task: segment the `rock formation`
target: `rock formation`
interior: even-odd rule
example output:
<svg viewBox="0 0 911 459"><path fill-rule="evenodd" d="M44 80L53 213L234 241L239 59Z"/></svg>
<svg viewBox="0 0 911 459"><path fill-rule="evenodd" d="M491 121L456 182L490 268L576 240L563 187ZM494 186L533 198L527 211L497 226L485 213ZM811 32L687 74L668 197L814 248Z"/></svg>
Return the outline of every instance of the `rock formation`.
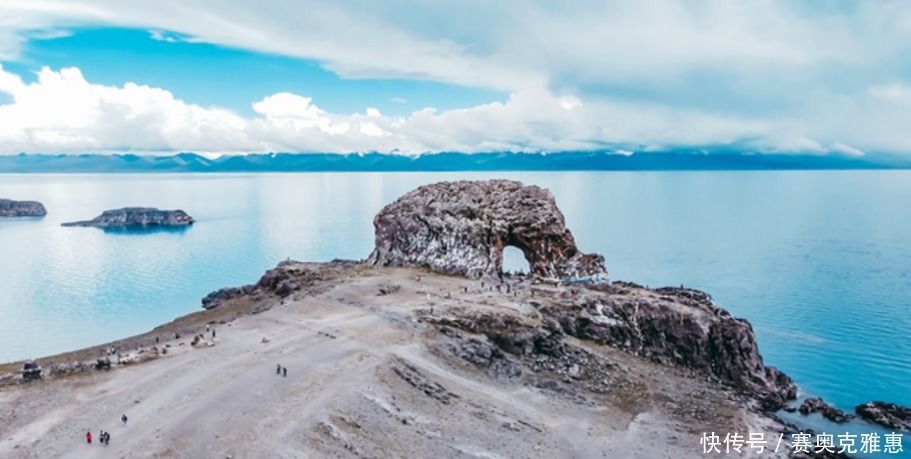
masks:
<svg viewBox="0 0 911 459"><path fill-rule="evenodd" d="M323 291L331 287L332 283L327 279L326 268L349 269L359 264L357 262L342 260L334 260L328 263L303 263L291 261L280 262L277 267L266 272L256 284L237 287L228 287L210 293L201 300L203 309L212 309L220 306L236 298L247 296L253 299L275 298L284 299L298 292L313 294Z"/></svg>
<svg viewBox="0 0 911 459"><path fill-rule="evenodd" d="M730 386L759 400L765 409L775 410L796 397L796 386L790 378L773 367L766 367L759 352L751 325L745 320L735 318L727 311L714 305L706 294L695 290L670 288L652 290L629 283L616 283L612 286L601 285L578 288L566 296L549 297L542 291L531 303L542 316L543 325L533 326L495 314L475 314L441 322L442 325L484 335L505 353L516 355L544 355L553 358L562 356L564 335L615 347L662 364L690 368L719 380Z"/></svg>
<svg viewBox="0 0 911 459"><path fill-rule="evenodd" d="M44 216L48 213L42 203L34 201L15 201L7 199L0 199L0 217L11 217Z"/></svg>
<svg viewBox="0 0 911 459"><path fill-rule="evenodd" d="M62 226L71 227L93 227L113 229L142 229L176 227L184 227L194 224L194 219L181 210L161 210L154 208L147 208L131 207L121 209L104 211L101 215L91 220L75 222L63 223Z"/></svg>
<svg viewBox="0 0 911 459"><path fill-rule="evenodd" d="M872 401L857 406L855 410L858 416L870 422L878 424L888 428L895 429L911 430L911 408L891 403L879 401Z"/></svg>
<svg viewBox="0 0 911 459"><path fill-rule="evenodd" d="M801 414L806 416L807 415L818 412L825 418L836 423L844 423L855 417L836 408L829 404L819 397L812 397L804 400L798 409Z"/></svg>
<svg viewBox="0 0 911 459"><path fill-rule="evenodd" d="M550 278L579 277L606 275L603 256L596 254L583 254L578 249L551 192L536 186L524 186L521 182L502 180L443 182L419 187L383 208L374 219L375 233L375 248L367 262L379 266L424 266L441 273L463 275L471 277L498 276L502 273L503 248L513 246L522 251L534 275Z"/></svg>

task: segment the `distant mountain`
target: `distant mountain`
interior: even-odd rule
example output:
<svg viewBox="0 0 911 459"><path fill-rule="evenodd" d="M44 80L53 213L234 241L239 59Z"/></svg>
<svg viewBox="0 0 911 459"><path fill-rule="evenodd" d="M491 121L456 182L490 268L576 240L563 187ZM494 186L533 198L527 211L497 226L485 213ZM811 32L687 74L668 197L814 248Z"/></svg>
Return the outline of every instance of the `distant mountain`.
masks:
<svg viewBox="0 0 911 459"><path fill-rule="evenodd" d="M292 153L228 155L212 159L193 153L182 153L169 156L143 156L132 154L101 155L97 154L67 155L20 154L0 157L0 173L103 173L160 172L165 173L188 172L319 172L384 171L586 171L609 170L780 170L841 169L911 169L911 160L899 156L871 155L857 157L837 156L730 153L711 153L673 152L637 153L627 155L605 152L516 153L509 152L468 154L464 153L442 153L408 156L372 153L366 154Z"/></svg>

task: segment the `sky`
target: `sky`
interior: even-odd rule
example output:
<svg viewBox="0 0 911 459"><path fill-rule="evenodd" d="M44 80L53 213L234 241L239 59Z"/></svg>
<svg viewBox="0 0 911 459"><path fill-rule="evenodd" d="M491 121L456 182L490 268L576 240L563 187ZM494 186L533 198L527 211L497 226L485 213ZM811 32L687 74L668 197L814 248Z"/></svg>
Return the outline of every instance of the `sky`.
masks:
<svg viewBox="0 0 911 459"><path fill-rule="evenodd" d="M0 153L127 153L374 152L406 154L446 151L612 151L621 153L677 150L858 156L880 153L911 156L911 1L784 0L516 1L389 1L161 0L140 3L111 0L0 0Z"/></svg>

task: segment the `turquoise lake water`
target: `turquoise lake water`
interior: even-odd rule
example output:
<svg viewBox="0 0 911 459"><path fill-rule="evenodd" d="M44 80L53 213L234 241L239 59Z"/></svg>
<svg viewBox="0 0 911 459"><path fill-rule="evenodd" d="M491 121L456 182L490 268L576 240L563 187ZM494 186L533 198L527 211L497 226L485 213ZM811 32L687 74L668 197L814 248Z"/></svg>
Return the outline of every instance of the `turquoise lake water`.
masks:
<svg viewBox="0 0 911 459"><path fill-rule="evenodd" d="M0 175L0 197L43 201L50 214L42 219L0 219L0 361L43 356L136 334L200 308L200 298L218 288L255 282L264 271L285 259L324 261L336 258L365 259L373 245L372 217L381 207L418 185L444 180L510 178L552 189L581 250L604 253L611 277L654 286L683 285L708 291L718 304L753 322L765 360L790 374L805 392L820 396L851 412L857 403L877 399L911 404L911 171L792 171L784 172L416 173L349 173L186 175ZM138 205L187 210L199 223L185 231L144 234L109 233L93 228L61 228L60 222L92 218L107 209Z"/></svg>

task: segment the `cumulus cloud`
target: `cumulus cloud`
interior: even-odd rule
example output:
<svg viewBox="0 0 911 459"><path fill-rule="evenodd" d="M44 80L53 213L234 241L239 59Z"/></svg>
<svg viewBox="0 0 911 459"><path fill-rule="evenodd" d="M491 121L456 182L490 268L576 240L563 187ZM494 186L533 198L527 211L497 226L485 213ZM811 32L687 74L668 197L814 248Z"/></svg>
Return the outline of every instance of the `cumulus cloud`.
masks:
<svg viewBox="0 0 911 459"><path fill-rule="evenodd" d="M351 115L332 114L318 107L311 98L286 92L274 94L252 104L256 117L243 117L228 110L191 104L175 98L168 90L130 83L118 87L89 83L77 68L42 69L31 84L0 67L0 91L10 95L13 102L0 106L0 152L94 152L134 151L267 152L271 151L320 152L374 151L412 153L455 150L471 152L497 150L537 151L544 150L598 149L608 145L634 145L643 137L662 144L695 144L762 134L767 128L760 123L664 108L605 102L583 104L574 98L553 95L545 90L514 93L507 102L446 111L423 109L405 117L390 117L373 108Z"/></svg>
<svg viewBox="0 0 911 459"><path fill-rule="evenodd" d="M911 113L911 76L903 64L911 43L911 3L900 1L810 3L785 0L656 0L648 2L602 1L552 3L520 0L407 3L252 0L238 0L226 9L220 0L161 0L153 3L98 0L5 0L0 8L0 61L17 59L24 44L38 33L60 33L72 27L113 26L147 29L154 38L206 43L316 60L344 78L389 78L427 80L500 90L511 94L508 101L442 112L426 109L398 119L367 110L363 114L341 115L325 112L304 94L276 94L254 103L254 118L176 100L166 89L135 84L118 87L95 86L68 70L42 71L37 84L23 85L13 74L0 73L0 85L17 101L0 109L12 124L0 127L4 151L61 148L196 150L211 151L311 151L560 150L591 147L635 151L673 147L734 146L762 151L855 154L872 151L911 152L904 121ZM65 84L74 95L55 94L74 106L37 116L39 92L57 90Z"/></svg>

